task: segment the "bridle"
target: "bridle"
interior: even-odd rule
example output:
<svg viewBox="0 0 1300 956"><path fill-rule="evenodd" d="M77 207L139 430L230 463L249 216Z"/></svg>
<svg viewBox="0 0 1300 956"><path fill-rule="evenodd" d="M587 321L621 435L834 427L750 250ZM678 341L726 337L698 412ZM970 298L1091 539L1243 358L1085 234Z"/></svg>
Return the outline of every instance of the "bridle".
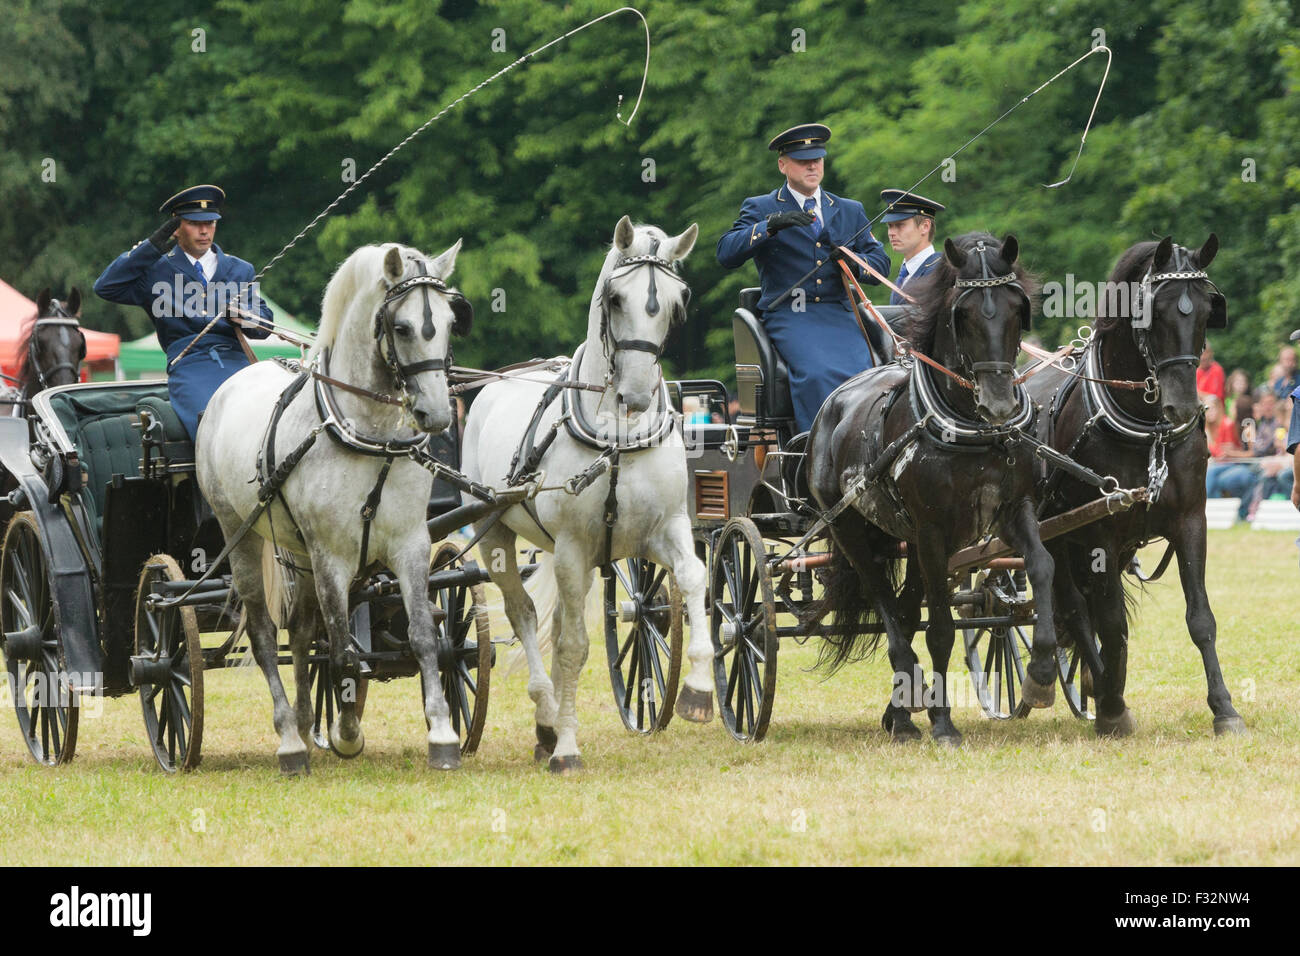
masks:
<svg viewBox="0 0 1300 956"><path fill-rule="evenodd" d="M30 366L34 371L41 389L47 388L47 380L60 371L69 370L75 377L79 372L80 362L61 362L47 369L41 368L38 358L38 335L41 328L48 327L75 328L83 344L83 355L85 338L77 318L69 314L58 300L51 300L51 306L55 314L51 316L40 317L35 321L28 345Z"/></svg>
<svg viewBox="0 0 1300 956"><path fill-rule="evenodd" d="M1130 321L1135 341L1150 373L1145 398L1149 404L1156 404L1160 394L1158 376L1163 369L1174 365L1187 364L1196 367L1201 359L1199 355L1188 353L1180 354L1157 361L1152 351L1149 338L1154 316L1154 301L1161 289L1171 281L1206 281L1214 291L1211 295L1211 318L1206 327L1226 327L1226 299L1204 270L1193 269L1190 257L1183 248L1175 246L1173 252L1173 271L1153 273L1153 264L1142 279ZM1184 316L1191 315L1194 306L1185 286L1177 302L1178 311Z"/></svg>
<svg viewBox="0 0 1300 956"><path fill-rule="evenodd" d="M424 372L437 371L447 372L454 361L450 334L464 329L472 319L473 308L464 296L441 279L426 273L423 261L410 257L420 271L417 275L406 277L395 283L389 284L374 317L374 335L380 357L392 375L399 389L403 406L409 410L416 399L409 383L413 377ZM398 360L395 330L394 305L417 289L422 289L424 298L423 323L420 333L427 342L435 335L429 288L449 299L454 316L453 328L449 332L446 358L438 358L403 364Z"/></svg>
<svg viewBox="0 0 1300 956"><path fill-rule="evenodd" d="M1014 270L1004 275L995 275L988 265L986 241L980 239L973 251L980 259L981 274L979 278L956 278L954 287L961 290L954 299L949 313L949 327L958 356L960 370L972 379L980 372L1013 375L1016 369L1012 362L1000 361L971 362L969 357L960 346L956 328L957 309L962 300L976 290L983 290L983 300L980 307L980 314L986 319L992 319L997 313L991 290L996 287L1009 286L1019 291L1025 301L1021 316L1021 328L1027 331L1029 324L1026 318L1029 308L1029 298Z"/></svg>
<svg viewBox="0 0 1300 956"><path fill-rule="evenodd" d="M666 340L655 342L638 339L619 339L612 329L610 299L613 280L623 277L641 267L651 267L647 301L645 305L646 313L652 316L658 315L661 306L657 295L656 273L661 272L683 285L684 299L689 300L690 291L689 286L679 274L673 263L657 255L660 240L653 239L650 254L622 257L615 264L602 285L600 299L602 346L607 359L621 351L640 351L652 354L657 360L662 354ZM609 372L612 377L612 361Z"/></svg>

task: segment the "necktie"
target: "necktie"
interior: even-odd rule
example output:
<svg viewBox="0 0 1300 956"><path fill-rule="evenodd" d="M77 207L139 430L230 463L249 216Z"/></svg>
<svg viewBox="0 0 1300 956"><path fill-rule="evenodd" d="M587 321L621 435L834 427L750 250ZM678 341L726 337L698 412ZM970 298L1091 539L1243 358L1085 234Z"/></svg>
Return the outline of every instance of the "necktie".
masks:
<svg viewBox="0 0 1300 956"><path fill-rule="evenodd" d="M206 290L208 283L201 261L196 261L194 265L198 273L200 280Z"/></svg>
<svg viewBox="0 0 1300 956"><path fill-rule="evenodd" d="M909 274L906 262L904 262L901 267L898 276L896 284L900 286L904 285L905 281Z"/></svg>
<svg viewBox="0 0 1300 956"><path fill-rule="evenodd" d="M816 202L815 198L809 198L804 201L803 206L804 211L814 214L814 221L807 226L815 237L819 232L818 223L816 217Z"/></svg>

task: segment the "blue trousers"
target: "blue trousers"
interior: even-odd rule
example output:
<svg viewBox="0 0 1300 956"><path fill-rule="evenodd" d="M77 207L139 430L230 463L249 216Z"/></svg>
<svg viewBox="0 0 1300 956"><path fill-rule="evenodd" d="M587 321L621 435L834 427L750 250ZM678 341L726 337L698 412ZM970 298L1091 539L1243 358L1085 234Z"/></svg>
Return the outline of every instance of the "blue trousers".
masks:
<svg viewBox="0 0 1300 956"><path fill-rule="evenodd" d="M199 415L205 408L212 396L224 381L249 364L247 357L237 344L229 343L213 336L211 345L204 339L186 354L168 374L168 391L171 404L192 440L196 434Z"/></svg>
<svg viewBox="0 0 1300 956"><path fill-rule="evenodd" d="M1237 462L1210 462L1207 467L1206 484L1207 498L1227 497L1242 499L1237 516L1243 520L1247 517L1250 498L1250 493L1258 480L1258 475L1253 465Z"/></svg>
<svg viewBox="0 0 1300 956"><path fill-rule="evenodd" d="M764 314L763 321L766 330L789 367L791 391L797 432L809 430L824 400L836 387L873 364L868 344L854 316L842 303L809 303L803 312L795 312L788 307Z"/></svg>

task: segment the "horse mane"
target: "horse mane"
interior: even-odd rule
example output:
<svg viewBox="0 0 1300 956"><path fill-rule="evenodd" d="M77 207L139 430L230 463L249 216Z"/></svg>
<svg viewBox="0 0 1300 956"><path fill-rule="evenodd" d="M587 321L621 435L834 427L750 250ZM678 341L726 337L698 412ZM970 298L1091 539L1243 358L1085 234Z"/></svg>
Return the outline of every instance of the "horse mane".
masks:
<svg viewBox="0 0 1300 956"><path fill-rule="evenodd" d="M17 372L18 383L26 391L35 378L35 372L31 365L31 341L36 332L36 318L29 323L25 325L20 347L21 360ZM37 319L41 318L38 314Z"/></svg>
<svg viewBox="0 0 1300 956"><path fill-rule="evenodd" d="M334 273L327 285L322 301L320 321L315 341L308 354L308 361L314 359L324 349L333 345L346 319L348 310L365 283L383 274L383 258L392 244L362 246L349 255Z"/></svg>
<svg viewBox="0 0 1300 956"><path fill-rule="evenodd" d="M1156 249L1159 245L1159 241L1144 241L1133 245L1120 256L1108 278L1108 286L1112 288L1119 283L1127 284L1141 281L1150 265ZM1108 296L1100 295L1097 302L1095 328L1097 333L1101 335L1114 331L1122 322L1130 320L1132 315L1132 304L1126 295L1123 300L1128 306L1113 315L1107 313Z"/></svg>
<svg viewBox="0 0 1300 956"><path fill-rule="evenodd" d="M938 327L948 316L954 299L955 285L959 272L942 253L940 261L933 271L908 287L908 292L917 300L908 312L908 336L913 346L926 355L932 352ZM1031 314L1037 311L1041 284L1037 276L1027 271L1018 260L1013 266L1017 279L1030 301ZM973 250L980 239L995 250L1001 247L1002 240L986 232L972 232L953 238L953 243L963 250Z"/></svg>

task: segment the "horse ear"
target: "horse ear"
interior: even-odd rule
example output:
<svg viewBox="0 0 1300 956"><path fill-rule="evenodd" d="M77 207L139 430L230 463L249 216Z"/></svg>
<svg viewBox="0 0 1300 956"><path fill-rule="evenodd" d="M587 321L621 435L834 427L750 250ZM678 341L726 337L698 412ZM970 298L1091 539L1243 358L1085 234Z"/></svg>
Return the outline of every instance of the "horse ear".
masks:
<svg viewBox="0 0 1300 956"><path fill-rule="evenodd" d="M394 245L389 248L384 258L384 275L391 284L400 280L405 271L401 257L400 248Z"/></svg>
<svg viewBox="0 0 1300 956"><path fill-rule="evenodd" d="M1162 272L1167 265L1172 255L1173 247L1172 236L1165 236L1159 243L1154 253L1151 272L1156 273Z"/></svg>
<svg viewBox="0 0 1300 956"><path fill-rule="evenodd" d="M461 296L454 296L450 303L453 315L452 335L463 336L469 333L472 326L473 316L473 308L469 300Z"/></svg>
<svg viewBox="0 0 1300 956"><path fill-rule="evenodd" d="M463 242L463 238L459 238L454 244L432 262L431 267L431 273L441 279L445 280L454 272L455 263Z"/></svg>
<svg viewBox="0 0 1300 956"><path fill-rule="evenodd" d="M1212 232L1201 248L1192 256L1201 270L1206 269L1214 259L1219 249L1219 242L1216 234Z"/></svg>
<svg viewBox="0 0 1300 956"><path fill-rule="evenodd" d="M1010 266L1013 266L1018 258L1018 240L1014 234L1007 234L1003 241L999 254L1001 259Z"/></svg>
<svg viewBox="0 0 1300 956"><path fill-rule="evenodd" d="M48 287L39 292L37 300L38 318L48 315L51 299L51 292Z"/></svg>
<svg viewBox="0 0 1300 956"><path fill-rule="evenodd" d="M964 266L967 260L967 254L962 250L948 237L944 243L944 248L945 256L949 263L958 269Z"/></svg>
<svg viewBox="0 0 1300 956"><path fill-rule="evenodd" d="M615 245L620 252L625 252L630 248L635 237L635 230L628 216L624 215L617 223L614 235L614 241Z"/></svg>
<svg viewBox="0 0 1300 956"><path fill-rule="evenodd" d="M677 262L685 259L691 252L698 236L698 224L692 223L682 234L669 240L669 252L663 257L672 262Z"/></svg>
<svg viewBox="0 0 1300 956"><path fill-rule="evenodd" d="M67 303L67 310L73 316L79 318L82 304L81 299L81 293L77 287L72 287Z"/></svg>

